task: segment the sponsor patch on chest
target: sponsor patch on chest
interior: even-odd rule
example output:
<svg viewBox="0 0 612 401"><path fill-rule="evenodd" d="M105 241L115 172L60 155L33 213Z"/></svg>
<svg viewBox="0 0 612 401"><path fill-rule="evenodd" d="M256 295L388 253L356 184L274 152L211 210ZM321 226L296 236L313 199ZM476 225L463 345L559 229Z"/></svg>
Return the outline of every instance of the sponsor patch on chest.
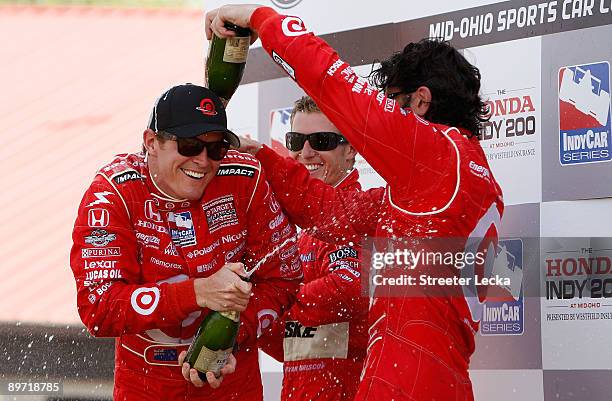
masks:
<svg viewBox="0 0 612 401"><path fill-rule="evenodd" d="M227 195L207 202L202 205L203 210L205 214L207 223L209 229L209 233L212 233L220 229L231 226L238 225L239 222L234 200L232 195Z"/></svg>

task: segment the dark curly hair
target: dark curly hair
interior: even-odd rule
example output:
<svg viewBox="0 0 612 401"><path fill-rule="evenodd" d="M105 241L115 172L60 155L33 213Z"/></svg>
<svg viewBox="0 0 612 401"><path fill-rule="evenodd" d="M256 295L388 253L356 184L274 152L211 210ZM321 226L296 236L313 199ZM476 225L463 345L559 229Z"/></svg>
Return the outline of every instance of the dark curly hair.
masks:
<svg viewBox="0 0 612 401"><path fill-rule="evenodd" d="M403 93L410 93L422 86L428 87L432 94L431 104L425 118L432 122L463 128L468 130L474 135L480 138L479 128L481 123L485 121L488 110L486 105L479 96L481 75L479 69L468 62L465 57L447 42L437 39L424 39L416 43L409 43L403 50L382 61L379 68L373 69L369 77L371 82L383 91L389 87L398 87Z"/></svg>

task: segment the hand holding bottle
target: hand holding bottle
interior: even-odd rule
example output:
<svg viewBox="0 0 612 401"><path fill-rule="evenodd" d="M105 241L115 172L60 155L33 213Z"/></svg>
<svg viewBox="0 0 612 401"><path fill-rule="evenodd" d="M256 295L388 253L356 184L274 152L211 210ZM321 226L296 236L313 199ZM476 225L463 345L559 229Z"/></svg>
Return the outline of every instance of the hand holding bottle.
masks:
<svg viewBox="0 0 612 401"><path fill-rule="evenodd" d="M240 312L246 309L251 294L252 284L244 281L240 278L244 275L244 265L241 263L227 263L211 276L206 278L199 278L194 281L194 288L198 305L202 307L221 312L226 311L236 311Z"/></svg>
<svg viewBox="0 0 612 401"><path fill-rule="evenodd" d="M250 20L253 13L256 9L264 6L256 4L243 4L239 5L226 5L210 11L206 13L205 20L205 30L207 39L211 40L213 33L222 38L231 37L236 36L235 32L225 27L226 23L234 24L241 27L250 28ZM251 44L257 39L257 35L254 31L250 38Z"/></svg>
<svg viewBox="0 0 612 401"><path fill-rule="evenodd" d="M220 376L218 379L213 372L206 372L206 379L210 386L215 389L219 387L223 380L224 376L234 373L236 368L236 360L234 356L230 354L226 364L220 371ZM189 363L185 362L184 363L187 352L183 350L178 358L179 364L182 368L182 374L187 381L189 381L197 387L203 387L204 382L196 369L190 367Z"/></svg>

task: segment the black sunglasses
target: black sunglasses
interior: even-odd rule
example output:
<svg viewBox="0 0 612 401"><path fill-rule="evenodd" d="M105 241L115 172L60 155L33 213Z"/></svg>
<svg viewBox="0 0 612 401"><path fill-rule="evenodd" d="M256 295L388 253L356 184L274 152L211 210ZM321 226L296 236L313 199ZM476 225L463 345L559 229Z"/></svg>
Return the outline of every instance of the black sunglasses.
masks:
<svg viewBox="0 0 612 401"><path fill-rule="evenodd" d="M230 143L224 140L208 142L200 140L196 137L186 138L181 138L174 135L163 132L162 136L163 138L177 142L177 150L180 155L187 157L192 157L200 155L204 149L206 149L208 158L214 161L220 161L225 157L230 147Z"/></svg>
<svg viewBox="0 0 612 401"><path fill-rule="evenodd" d="M347 143L347 140L342 136L334 132L316 132L309 134L304 134L296 132L286 132L286 146L288 150L296 152L302 150L306 141L308 141L312 149L316 151L329 151L335 149L340 144Z"/></svg>

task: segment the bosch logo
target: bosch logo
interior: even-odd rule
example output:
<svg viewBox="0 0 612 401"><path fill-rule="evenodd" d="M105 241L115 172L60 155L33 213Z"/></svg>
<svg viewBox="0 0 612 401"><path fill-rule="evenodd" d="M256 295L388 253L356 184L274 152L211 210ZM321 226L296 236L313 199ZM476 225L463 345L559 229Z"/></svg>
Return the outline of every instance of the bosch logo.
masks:
<svg viewBox="0 0 612 401"><path fill-rule="evenodd" d="M159 302L160 294L159 288L155 287L142 287L144 288L139 288L134 291L131 296L131 304L133 309L139 314L146 316L152 314L155 310Z"/></svg>
<svg viewBox="0 0 612 401"><path fill-rule="evenodd" d="M285 17L282 22L282 30L285 35L290 37L299 36L305 34L309 32L305 26L302 20L296 17Z"/></svg>
<svg viewBox="0 0 612 401"><path fill-rule="evenodd" d="M292 8L298 5L302 0L271 0L272 3L276 6L282 9L287 9Z"/></svg>
<svg viewBox="0 0 612 401"><path fill-rule="evenodd" d="M212 116L217 115L217 113L216 108L214 103L211 99L207 98L205 98L200 102L200 106L195 109L198 110L202 112L202 114Z"/></svg>

